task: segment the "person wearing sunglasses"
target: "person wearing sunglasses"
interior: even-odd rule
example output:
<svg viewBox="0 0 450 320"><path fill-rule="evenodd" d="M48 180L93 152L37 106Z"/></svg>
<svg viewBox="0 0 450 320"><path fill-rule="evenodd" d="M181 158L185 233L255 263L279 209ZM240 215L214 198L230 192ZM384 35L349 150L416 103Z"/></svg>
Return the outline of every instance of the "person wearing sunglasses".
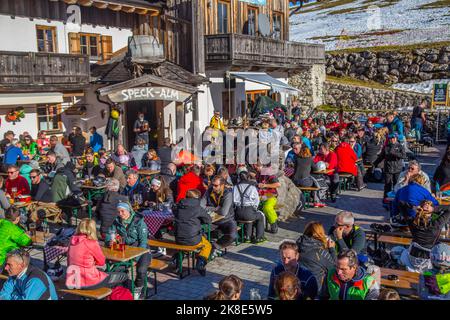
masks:
<svg viewBox="0 0 450 320"><path fill-rule="evenodd" d="M221 176L215 176L212 180L211 185L204 195L201 201L201 206L205 208L209 212L214 212L224 218L213 224L222 232L223 236L216 241L213 245L214 250L212 254L215 256L222 256L222 250L232 244L236 238L237 232L237 225L235 219L235 212L233 200L233 194L232 189L225 187L226 182Z"/></svg>
<svg viewBox="0 0 450 320"><path fill-rule="evenodd" d="M22 142L21 143L21 147L23 154L29 157L29 159L33 159L34 158L39 154L38 146L36 142L34 141L30 135L25 135Z"/></svg>
<svg viewBox="0 0 450 320"><path fill-rule="evenodd" d="M31 190L30 194L33 200L36 201L48 203L52 202L52 194L50 186L47 181L43 178L42 179L41 173L39 169L34 169L30 172L31 186Z"/></svg>
<svg viewBox="0 0 450 320"><path fill-rule="evenodd" d="M396 192L402 188L408 185L411 178L413 176L416 174L419 174L423 176L425 185L424 183L423 187L425 188L429 191L431 192L431 184L429 176L423 171L421 170L421 166L419 162L417 160L413 160L409 162L407 170L403 171L400 175L397 183L394 187L393 191Z"/></svg>
<svg viewBox="0 0 450 320"><path fill-rule="evenodd" d="M347 211L341 211L336 215L335 220L335 224L330 229L328 233L329 237L336 243L335 247L337 252L341 252L347 249L352 249L358 254L365 254L366 242L366 236L364 230L355 224L354 217L352 213Z"/></svg>
<svg viewBox="0 0 450 320"><path fill-rule="evenodd" d="M2 289L0 292L0 300L58 300L58 298L55 287L52 281L46 273L38 268L30 264L30 257L29 253L23 250L15 250L7 253L5 269L9 276Z"/></svg>
<svg viewBox="0 0 450 320"><path fill-rule="evenodd" d="M28 181L24 177L19 174L19 168L14 165L10 165L7 170L8 177L5 183L5 191L10 197L15 196L22 195L26 195L30 194L30 187Z"/></svg>

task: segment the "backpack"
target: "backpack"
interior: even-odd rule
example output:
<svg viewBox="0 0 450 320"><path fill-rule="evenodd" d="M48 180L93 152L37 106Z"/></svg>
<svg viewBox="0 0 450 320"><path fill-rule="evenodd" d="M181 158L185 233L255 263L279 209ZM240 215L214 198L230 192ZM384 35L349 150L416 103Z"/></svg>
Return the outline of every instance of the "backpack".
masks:
<svg viewBox="0 0 450 320"><path fill-rule="evenodd" d="M118 286L112 289L112 293L105 299L107 300L134 300L133 297L133 296L130 290L126 288L121 286Z"/></svg>
<svg viewBox="0 0 450 320"><path fill-rule="evenodd" d="M48 241L47 245L50 246L61 246L68 247L71 238L75 233L76 229L74 228L60 228L62 229L58 230L54 237Z"/></svg>

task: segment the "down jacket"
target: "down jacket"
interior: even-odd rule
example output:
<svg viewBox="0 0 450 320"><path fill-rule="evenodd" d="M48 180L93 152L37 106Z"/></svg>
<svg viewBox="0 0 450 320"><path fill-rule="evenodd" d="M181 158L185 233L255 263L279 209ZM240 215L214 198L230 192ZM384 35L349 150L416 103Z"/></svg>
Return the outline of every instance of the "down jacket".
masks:
<svg viewBox="0 0 450 320"><path fill-rule="evenodd" d="M316 278L319 291L321 290L322 284L328 273L328 271L335 267L336 259L336 251L334 248L326 249L324 248L323 243L316 239L303 235L298 238L297 243L299 250L300 257L299 262L301 266L309 270L314 276Z"/></svg>

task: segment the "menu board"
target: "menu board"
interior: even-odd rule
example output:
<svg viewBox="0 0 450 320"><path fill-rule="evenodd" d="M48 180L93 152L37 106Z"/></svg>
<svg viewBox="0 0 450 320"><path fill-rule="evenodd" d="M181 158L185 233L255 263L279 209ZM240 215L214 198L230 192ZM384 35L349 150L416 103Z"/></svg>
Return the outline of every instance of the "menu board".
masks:
<svg viewBox="0 0 450 320"><path fill-rule="evenodd" d="M443 105L444 106L449 106L449 87L447 83L443 84L441 84L435 83L433 87L432 100L432 105L435 106Z"/></svg>

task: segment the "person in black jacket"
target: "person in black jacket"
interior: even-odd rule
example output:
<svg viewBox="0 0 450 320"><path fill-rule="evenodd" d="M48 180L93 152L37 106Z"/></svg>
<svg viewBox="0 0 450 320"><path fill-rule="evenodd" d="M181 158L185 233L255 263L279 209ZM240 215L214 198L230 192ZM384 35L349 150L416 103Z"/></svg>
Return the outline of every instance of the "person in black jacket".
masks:
<svg viewBox="0 0 450 320"><path fill-rule="evenodd" d="M409 228L412 235L412 241L422 247L429 250L428 252L419 252L417 253L419 257L428 259L430 258L429 253L433 247L439 240L442 228L450 219L450 210L448 206L439 206L435 207L431 201L425 200L421 202L420 207L416 209L416 217L410 217L408 221Z"/></svg>
<svg viewBox="0 0 450 320"><path fill-rule="evenodd" d="M166 186L167 184L172 191L172 193L175 200L177 197L178 178L176 174L177 166L173 163L169 163L166 168L165 170L161 170L161 179L165 180Z"/></svg>
<svg viewBox="0 0 450 320"><path fill-rule="evenodd" d="M388 145L384 147L374 164L374 168L384 159L384 171L385 177L384 196L383 202L386 202L387 195L393 188L397 182L400 174L403 168L403 160L406 156L405 150L403 146L398 142L398 136L395 132L394 134L389 134L389 140Z"/></svg>
<svg viewBox="0 0 450 320"><path fill-rule="evenodd" d="M104 238L110 227L112 225L118 214L117 211L117 206L119 202L128 202L128 196L119 194L120 184L118 180L114 178L111 178L106 180L106 191L102 198L97 202L95 214L100 222L100 232Z"/></svg>
<svg viewBox="0 0 450 320"><path fill-rule="evenodd" d="M42 202L48 203L52 202L52 194L50 186L44 178L42 178L41 173L39 169L34 169L30 171L31 187L31 189L30 194L32 198L32 200Z"/></svg>
<svg viewBox="0 0 450 320"><path fill-rule="evenodd" d="M235 219L235 214L232 189L225 188L225 180L219 176L215 176L212 180L211 186L205 193L200 204L210 212L214 212L222 218L218 222L214 223L221 232L224 235L214 243L214 249L213 256L220 256L222 253L221 249L227 247L233 243L236 238L237 230L237 225Z"/></svg>
<svg viewBox="0 0 450 320"><path fill-rule="evenodd" d="M206 276L206 265L210 255L212 247L211 243L202 234L202 224L211 224L211 218L206 210L200 206L201 191L195 189L191 189L186 192L186 197L179 202L174 210L175 222L175 239L177 244L183 245L194 246L201 245L202 247L199 252L197 258L196 268L202 276Z"/></svg>
<svg viewBox="0 0 450 320"><path fill-rule="evenodd" d="M72 145L72 156L75 157L79 157L83 155L86 145L86 138L82 135L82 131L80 127L74 127L72 132L69 136L69 140Z"/></svg>
<svg viewBox="0 0 450 320"><path fill-rule="evenodd" d="M447 190L449 186L445 186L446 185L450 183L450 150L447 150L443 157L439 166L437 167L433 177L433 179L435 183L436 184L432 185L432 190L438 190L437 185L439 185L439 189L442 190L442 189ZM444 186L446 187L445 188L441 188Z"/></svg>
<svg viewBox="0 0 450 320"><path fill-rule="evenodd" d="M171 146L170 139L165 137L163 147L158 148L157 153L159 158L161 162L160 166L161 168L161 172L165 172L164 171L171 162L172 164L172 154L173 150Z"/></svg>
<svg viewBox="0 0 450 320"><path fill-rule="evenodd" d="M82 172L82 177L87 177L85 176L92 177L96 177L100 174L102 170L101 170L100 166L95 163L95 158L93 153L91 152L87 152L85 156L86 158L86 162L83 167Z"/></svg>
<svg viewBox="0 0 450 320"><path fill-rule="evenodd" d="M307 146L296 143L293 147L294 153L294 174L291 178L296 186L305 187L320 187L318 183L311 175L313 171L313 167L314 163L310 150ZM317 191L311 191L314 201L313 207L325 207L325 204L322 203Z"/></svg>
<svg viewBox="0 0 450 320"><path fill-rule="evenodd" d="M300 255L299 262L301 266L309 270L317 280L318 290L320 292L324 280L329 271L335 266L337 254L335 248L335 242L326 236L322 223L311 221L306 226L303 235L298 238L297 243Z"/></svg>

